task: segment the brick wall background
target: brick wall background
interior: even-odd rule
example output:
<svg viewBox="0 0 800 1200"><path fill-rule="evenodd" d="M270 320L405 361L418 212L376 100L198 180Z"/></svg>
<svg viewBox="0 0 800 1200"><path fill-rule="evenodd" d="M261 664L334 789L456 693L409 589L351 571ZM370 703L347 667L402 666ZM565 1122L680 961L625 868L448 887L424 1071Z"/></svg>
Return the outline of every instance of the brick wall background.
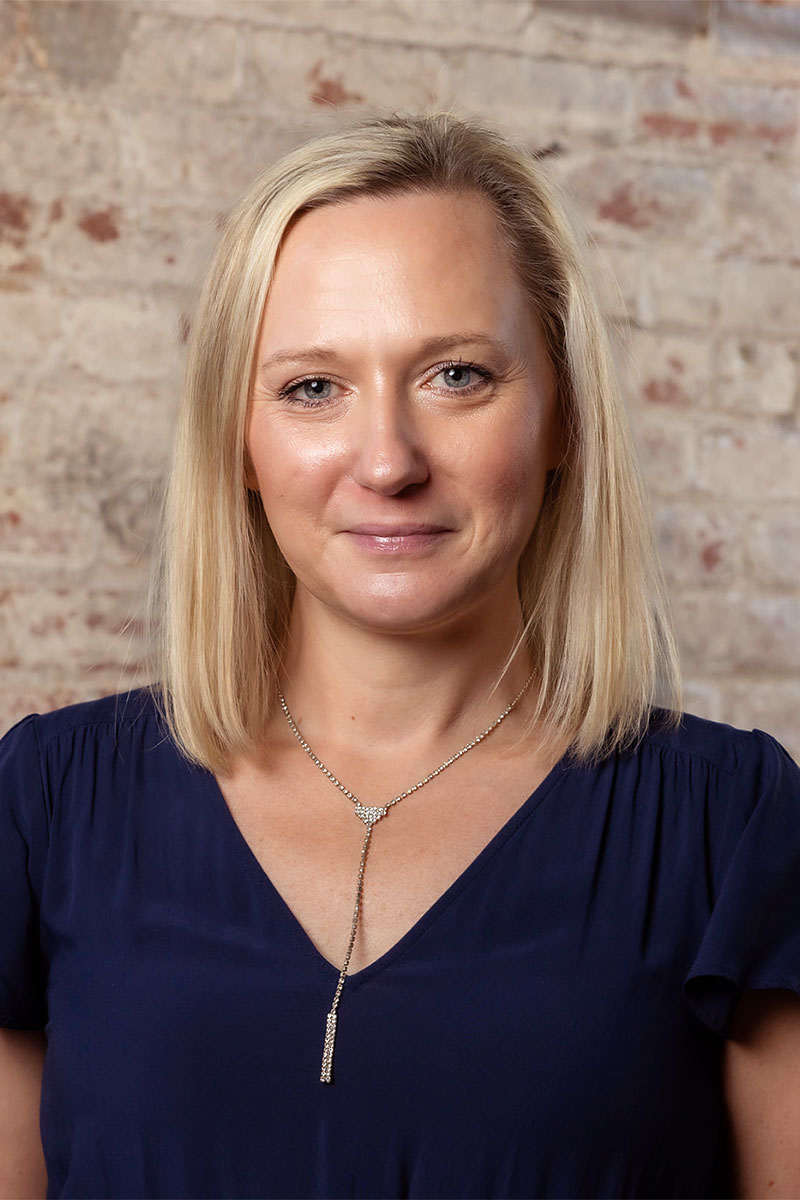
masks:
<svg viewBox="0 0 800 1200"><path fill-rule="evenodd" d="M238 0L6 1L0 5L0 346L0 729L22 714L133 685L147 678L142 606L193 285L213 244L217 222L238 193L274 155L359 108L451 105L496 121L548 156L556 176L568 183L620 288L608 290L607 306L621 337L620 364L643 458L682 645L689 708L713 718L770 729L800 756L800 429L797 422L800 345L800 6L779 0Z"/></svg>

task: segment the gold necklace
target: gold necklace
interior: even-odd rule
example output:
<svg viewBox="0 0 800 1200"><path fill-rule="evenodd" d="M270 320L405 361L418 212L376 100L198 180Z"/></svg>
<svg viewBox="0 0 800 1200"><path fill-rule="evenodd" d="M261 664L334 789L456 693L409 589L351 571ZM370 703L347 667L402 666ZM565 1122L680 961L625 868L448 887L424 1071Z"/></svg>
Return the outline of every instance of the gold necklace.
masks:
<svg viewBox="0 0 800 1200"><path fill-rule="evenodd" d="M395 805L427 784L490 735L511 713L527 690L533 679L531 675L513 700L496 720L434 770L382 806L365 806L336 777L314 753L303 737L292 717L282 692L278 689L278 698L285 717L295 737L306 754L322 772L354 805L355 815L365 824L366 832L360 856L354 908L348 945L330 1009L327 1013L320 1081L331 1084L338 1009L355 941L362 898L364 873L367 854L374 825Z"/></svg>

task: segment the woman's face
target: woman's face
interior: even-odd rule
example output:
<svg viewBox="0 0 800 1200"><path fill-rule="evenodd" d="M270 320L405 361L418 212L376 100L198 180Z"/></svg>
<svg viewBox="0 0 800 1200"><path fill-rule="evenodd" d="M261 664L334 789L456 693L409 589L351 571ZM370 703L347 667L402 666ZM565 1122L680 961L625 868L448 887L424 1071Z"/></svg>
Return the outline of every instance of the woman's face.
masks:
<svg viewBox="0 0 800 1200"><path fill-rule="evenodd" d="M247 435L252 484L258 488L276 541L297 579L296 600L307 614L332 615L363 627L397 634L443 629L480 610L518 612L516 567L539 514L547 472L561 460L553 374L541 330L518 279L488 203L476 195L439 192L352 200L302 216L284 239L263 316Z"/></svg>

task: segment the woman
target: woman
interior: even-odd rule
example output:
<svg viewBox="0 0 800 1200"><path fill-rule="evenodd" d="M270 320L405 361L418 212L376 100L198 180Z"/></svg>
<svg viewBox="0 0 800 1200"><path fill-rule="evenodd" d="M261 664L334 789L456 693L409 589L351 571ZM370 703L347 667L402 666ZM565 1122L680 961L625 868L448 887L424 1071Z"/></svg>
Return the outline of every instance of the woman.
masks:
<svg viewBox="0 0 800 1200"><path fill-rule="evenodd" d="M476 125L441 115L369 121L294 152L260 179L230 217L194 325L167 506L161 687L24 720L3 741L3 1033L6 1178L39 1189L34 1109L42 1054L19 1030L47 1029L41 1121L50 1196L378 1197L717 1196L739 1195L800 1195L800 922L797 918L800 772L770 737L678 716L675 654L622 410L578 241L552 189L529 157Z"/></svg>

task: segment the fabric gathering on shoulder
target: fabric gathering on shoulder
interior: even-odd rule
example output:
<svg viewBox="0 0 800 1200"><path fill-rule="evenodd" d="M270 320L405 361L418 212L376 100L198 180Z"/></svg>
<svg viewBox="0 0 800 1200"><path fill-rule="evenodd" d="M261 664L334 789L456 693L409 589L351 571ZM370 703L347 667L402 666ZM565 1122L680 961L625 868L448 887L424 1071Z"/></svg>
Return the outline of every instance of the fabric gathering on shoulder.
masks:
<svg viewBox="0 0 800 1200"><path fill-rule="evenodd" d="M138 690L67 707L47 714L29 714L0 737L0 1027L23 1030L44 1028L47 1022L47 963L42 948L40 913L47 866L53 806L58 800L58 781L76 772L85 775L91 764L75 760L71 740L76 730L87 730L93 739L102 728L104 735L116 738L117 730L146 712L154 714L149 689Z"/></svg>
<svg viewBox="0 0 800 1200"><path fill-rule="evenodd" d="M712 913L697 955L685 983L685 995L696 1014L715 1034L726 1035L738 995L745 989L786 989L800 993L800 769L774 737L756 729L746 742L748 752L732 766L730 803L721 815L721 828L713 866L714 892Z"/></svg>

